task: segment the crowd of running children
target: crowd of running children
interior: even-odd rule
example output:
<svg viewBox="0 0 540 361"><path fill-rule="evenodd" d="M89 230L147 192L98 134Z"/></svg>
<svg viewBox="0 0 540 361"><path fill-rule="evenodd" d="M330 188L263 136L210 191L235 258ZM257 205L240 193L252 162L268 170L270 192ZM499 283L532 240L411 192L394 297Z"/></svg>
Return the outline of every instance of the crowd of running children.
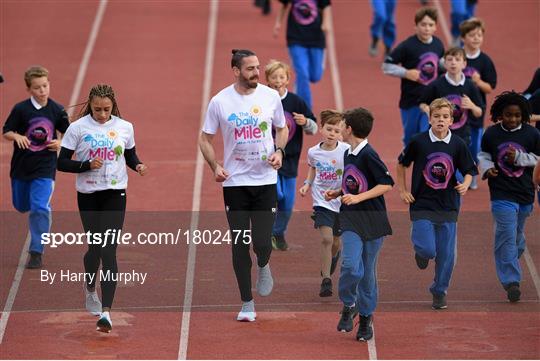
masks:
<svg viewBox="0 0 540 361"><path fill-rule="evenodd" d="M201 137L201 148L219 183L224 181L224 195L229 225L251 220L236 217L229 209L244 207L259 196L267 200L268 215L256 221L268 233L273 249L288 250L285 236L297 192L305 197L311 189L314 226L320 233L320 297L333 295L332 276L341 257L338 293L343 305L337 331L351 332L358 314L359 323L356 339L366 341L373 337L372 318L377 304L377 258L385 237L392 234L383 195L394 187L394 179L367 139L375 123L371 111L360 107L344 111L327 110L321 111L319 127L311 108L311 96L307 100L287 90L291 74L288 64L273 60L264 67L268 87L258 83L258 58L248 50L234 50L231 65L238 82L219 93L211 102ZM425 6L415 14L416 33L388 52L382 67L384 74L401 78L401 97L399 103L404 133L403 150L399 156L395 180L402 200L410 205L411 237L417 268L426 269L432 259L435 264L433 283L429 289L434 310L447 308L446 297L456 258L457 222L462 196L479 185L478 179L487 180L495 225L494 248L497 276L511 302L519 302L521 274L519 259L525 250L524 225L533 208L536 184L540 183L540 132L529 124L540 117L538 80L532 82L525 95L511 91L501 92L490 107L491 126L484 131L486 96L496 88L497 76L492 60L481 49L485 28L481 19L472 18L463 22L460 28L463 47L446 49L436 35L437 11ZM13 205L19 212L29 212L30 256L26 268L41 268L44 249L40 239L51 227L51 200L56 169L77 174L77 200L84 229L93 233L122 228L126 209L127 166L144 176L148 169L136 156L133 124L121 119L113 88L100 83L92 88L77 120L71 124L63 107L49 97L49 73L44 67L34 66L26 71L24 78L30 97L14 106L3 127L4 138L13 142L14 148L10 171ZM270 145L276 144L275 152L264 150L271 168L260 187L247 187L227 171L227 153L224 168L216 161L211 141L218 128L232 121L217 110L220 101L253 110L250 94L256 99L271 100L275 140L267 139ZM96 291L96 274L101 264L104 271L118 272L115 243L105 246L90 245L84 257L85 272L90 275L83 284L87 311L99 316L97 330L108 333L112 328L110 313L116 287L115 280L101 281L101 300ZM251 289L249 246L233 250L233 262L243 302L238 321L254 321L256 317ZM264 297L272 292L273 282L268 263L272 249L265 242L253 245L258 257L257 291ZM314 135L319 130L322 140L309 148L307 176L299 190L296 182L304 135ZM293 43L290 51L296 69L303 56ZM405 171L412 163L412 178L409 187ZM301 87L305 93L310 93L307 79ZM245 96L235 104L237 93ZM269 212L277 203L277 213ZM321 10L318 26L323 24ZM57 133L65 134L60 142Z"/></svg>

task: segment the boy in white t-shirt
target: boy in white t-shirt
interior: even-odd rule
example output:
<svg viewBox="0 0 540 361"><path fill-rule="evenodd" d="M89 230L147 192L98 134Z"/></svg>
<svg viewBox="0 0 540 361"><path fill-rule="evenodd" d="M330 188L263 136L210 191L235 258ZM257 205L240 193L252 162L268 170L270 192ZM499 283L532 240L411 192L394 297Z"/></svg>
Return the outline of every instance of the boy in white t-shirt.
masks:
<svg viewBox="0 0 540 361"><path fill-rule="evenodd" d="M257 56L251 50L233 50L231 65L236 82L225 88L212 98L209 105L199 141L201 152L214 173L215 181L223 183L223 191L226 213L231 233L241 232L242 238L232 244L233 265L238 284L243 305L237 317L238 321L255 322L256 315L251 288L251 267L250 244L253 243L253 249L257 257L258 275L256 286L258 293L262 296L267 296L272 292L273 282L268 261L272 252L271 238L277 205L276 185L277 181L277 171L281 166L285 153L284 149L288 138L288 131L280 97L277 91L258 83L260 66ZM224 147L224 165L222 166L216 161L213 139L219 128L222 132ZM275 144L272 135L272 126L276 127Z"/></svg>
<svg viewBox="0 0 540 361"><path fill-rule="evenodd" d="M326 190L339 188L342 182L344 153L350 147L345 143L340 142L342 127L342 114L333 110L324 110L321 114L321 134L324 141L308 149L308 162L309 168L307 178L299 191L302 196L306 195L311 186L312 192L314 215L314 225L320 232L322 237L321 248L321 273L322 281L319 294L320 298L332 296L332 281L330 277L334 273L340 254L340 233L338 217L341 203L339 199L327 201L323 198Z"/></svg>

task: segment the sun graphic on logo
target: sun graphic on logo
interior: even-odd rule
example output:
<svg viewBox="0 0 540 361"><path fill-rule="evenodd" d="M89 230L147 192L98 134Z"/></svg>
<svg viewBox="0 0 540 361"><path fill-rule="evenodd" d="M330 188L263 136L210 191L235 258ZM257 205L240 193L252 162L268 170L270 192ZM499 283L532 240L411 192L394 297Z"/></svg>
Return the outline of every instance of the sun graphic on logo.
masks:
<svg viewBox="0 0 540 361"><path fill-rule="evenodd" d="M114 130L110 130L107 132L107 136L112 139L115 139L118 135L118 133Z"/></svg>
<svg viewBox="0 0 540 361"><path fill-rule="evenodd" d="M262 111L260 107L257 105L256 105L252 107L250 111L251 111L251 112L254 116L258 116L260 115Z"/></svg>

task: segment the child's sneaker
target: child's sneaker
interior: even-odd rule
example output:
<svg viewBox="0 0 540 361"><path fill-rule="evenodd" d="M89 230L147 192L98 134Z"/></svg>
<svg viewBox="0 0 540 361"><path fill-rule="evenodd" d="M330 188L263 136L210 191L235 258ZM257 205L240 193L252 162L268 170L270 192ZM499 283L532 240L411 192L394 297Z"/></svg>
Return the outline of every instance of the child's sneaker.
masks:
<svg viewBox="0 0 540 361"><path fill-rule="evenodd" d="M237 317L237 321L244 322L254 322L256 319L256 314L253 300L251 300L251 301L243 303L241 310L238 314Z"/></svg>
<svg viewBox="0 0 540 361"><path fill-rule="evenodd" d="M416 252L415 254L415 260L417 265L419 269L423 269L422 270L427 268L429 263L429 259L424 258L419 255Z"/></svg>
<svg viewBox="0 0 540 361"><path fill-rule="evenodd" d="M433 297L432 308L436 310L442 309L446 309L447 307L446 295L444 294L433 294Z"/></svg>
<svg viewBox="0 0 540 361"><path fill-rule="evenodd" d="M256 282L256 288L260 296L267 296L271 294L273 287L273 280L269 264L267 264L263 267L258 267L258 278Z"/></svg>
<svg viewBox="0 0 540 361"><path fill-rule="evenodd" d="M359 341L367 341L371 339L373 337L372 316L364 316L360 315L360 319L359 326L357 333L356 338Z"/></svg>
<svg viewBox="0 0 540 361"><path fill-rule="evenodd" d="M337 330L340 332L348 332L352 331L354 327L353 323L355 318L358 313L358 311L355 305L351 306L346 306L344 305L342 310L341 312L341 316L339 322L337 326Z"/></svg>
<svg viewBox="0 0 540 361"><path fill-rule="evenodd" d="M520 287L519 283L515 282L511 283L510 283L506 289L507 293L507 297L510 302L514 303L519 301L520 299L521 294Z"/></svg>
<svg viewBox="0 0 540 361"><path fill-rule="evenodd" d="M330 274L331 275L334 273L341 254L341 250L337 250L339 251L332 257L331 265Z"/></svg>
<svg viewBox="0 0 540 361"><path fill-rule="evenodd" d="M329 278L324 278L321 284L319 296L322 297L328 297L332 296L333 292L332 291L332 280Z"/></svg>
<svg viewBox="0 0 540 361"><path fill-rule="evenodd" d="M86 310L95 316L99 316L101 314L102 306L102 305L97 294L97 291L95 290L92 292L88 290L86 282L83 282L83 285L85 297L85 302Z"/></svg>
<svg viewBox="0 0 540 361"><path fill-rule="evenodd" d="M106 311L107 312L102 312L98 321L97 322L97 331L106 333L110 333L112 329L112 321L110 317L110 313Z"/></svg>

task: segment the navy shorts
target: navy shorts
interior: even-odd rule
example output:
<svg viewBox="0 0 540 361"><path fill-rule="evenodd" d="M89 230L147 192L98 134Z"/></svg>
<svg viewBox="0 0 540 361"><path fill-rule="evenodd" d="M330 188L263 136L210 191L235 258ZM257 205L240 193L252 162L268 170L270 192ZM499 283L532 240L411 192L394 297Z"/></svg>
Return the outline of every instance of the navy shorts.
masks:
<svg viewBox="0 0 540 361"><path fill-rule="evenodd" d="M314 227L318 229L319 227L324 226L331 227L333 231L333 236L341 236L341 231L339 221L339 213L335 212L323 207L316 206L313 207L314 211Z"/></svg>

